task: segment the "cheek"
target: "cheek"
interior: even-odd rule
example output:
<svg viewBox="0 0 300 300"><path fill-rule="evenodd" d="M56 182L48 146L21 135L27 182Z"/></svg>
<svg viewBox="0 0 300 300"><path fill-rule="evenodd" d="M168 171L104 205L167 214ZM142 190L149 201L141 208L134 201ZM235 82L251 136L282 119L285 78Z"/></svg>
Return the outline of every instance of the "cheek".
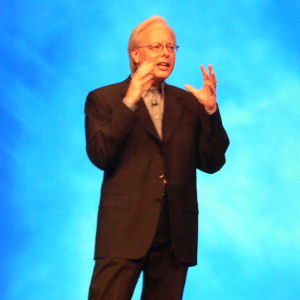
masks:
<svg viewBox="0 0 300 300"><path fill-rule="evenodd" d="M154 56L148 53L144 52L142 54L141 52L140 59L140 63L144 62L145 61L154 61L156 60L156 56Z"/></svg>
<svg viewBox="0 0 300 300"><path fill-rule="evenodd" d="M171 63L174 67L175 64L175 60L176 60L175 54L171 59Z"/></svg>

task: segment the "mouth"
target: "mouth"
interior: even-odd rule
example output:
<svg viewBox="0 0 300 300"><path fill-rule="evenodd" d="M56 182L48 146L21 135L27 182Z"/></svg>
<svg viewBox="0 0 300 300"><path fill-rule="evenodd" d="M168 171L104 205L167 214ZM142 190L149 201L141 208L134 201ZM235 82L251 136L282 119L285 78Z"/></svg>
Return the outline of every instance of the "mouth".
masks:
<svg viewBox="0 0 300 300"><path fill-rule="evenodd" d="M168 62L161 62L157 64L158 68L163 71L165 71L169 69L170 65Z"/></svg>

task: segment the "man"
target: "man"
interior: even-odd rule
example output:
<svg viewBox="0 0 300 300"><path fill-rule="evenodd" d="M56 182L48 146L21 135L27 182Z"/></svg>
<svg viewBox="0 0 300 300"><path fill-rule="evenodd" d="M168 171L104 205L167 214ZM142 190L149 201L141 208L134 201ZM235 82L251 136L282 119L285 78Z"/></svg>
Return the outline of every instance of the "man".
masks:
<svg viewBox="0 0 300 300"><path fill-rule="evenodd" d="M188 267L197 264L198 208L196 190L196 169L211 173L218 171L226 161L224 155L229 143L226 133L223 128L216 100L216 77L210 64L208 73L201 64L204 83L203 89L197 90L189 85L184 86L189 92L164 83L174 68L177 48L175 34L163 18L155 16L139 24L131 34L128 49L132 74L125 81L97 89L89 93L85 106L87 153L92 162L104 172L99 211L95 251L95 266L90 287L89 299L101 299L116 300L131 299L139 275L143 271L143 284L142 299L181 299L183 291Z"/></svg>

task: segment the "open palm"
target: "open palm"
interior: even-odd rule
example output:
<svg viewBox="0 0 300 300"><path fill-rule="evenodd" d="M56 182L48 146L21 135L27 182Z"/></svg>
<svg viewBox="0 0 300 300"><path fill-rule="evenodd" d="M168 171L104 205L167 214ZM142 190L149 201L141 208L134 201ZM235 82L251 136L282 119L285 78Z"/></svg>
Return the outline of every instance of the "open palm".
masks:
<svg viewBox="0 0 300 300"><path fill-rule="evenodd" d="M217 107L216 96L216 88L217 82L215 74L211 65L208 66L209 71L209 75L207 72L204 66L202 64L200 67L202 72L203 78L203 83L204 81L203 88L202 88L198 90L192 86L188 84L185 85L185 88L194 95L199 102L203 105L205 109L209 112L215 111Z"/></svg>

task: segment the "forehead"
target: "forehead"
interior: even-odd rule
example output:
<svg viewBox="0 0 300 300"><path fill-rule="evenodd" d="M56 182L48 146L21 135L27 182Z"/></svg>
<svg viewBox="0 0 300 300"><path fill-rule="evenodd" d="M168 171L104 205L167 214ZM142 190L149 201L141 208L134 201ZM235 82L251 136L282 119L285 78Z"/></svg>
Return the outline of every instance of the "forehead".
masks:
<svg viewBox="0 0 300 300"><path fill-rule="evenodd" d="M162 23L155 23L150 25L146 28L140 33L140 39L139 37L140 42L149 43L174 43L175 41L175 37L173 31L166 25Z"/></svg>

